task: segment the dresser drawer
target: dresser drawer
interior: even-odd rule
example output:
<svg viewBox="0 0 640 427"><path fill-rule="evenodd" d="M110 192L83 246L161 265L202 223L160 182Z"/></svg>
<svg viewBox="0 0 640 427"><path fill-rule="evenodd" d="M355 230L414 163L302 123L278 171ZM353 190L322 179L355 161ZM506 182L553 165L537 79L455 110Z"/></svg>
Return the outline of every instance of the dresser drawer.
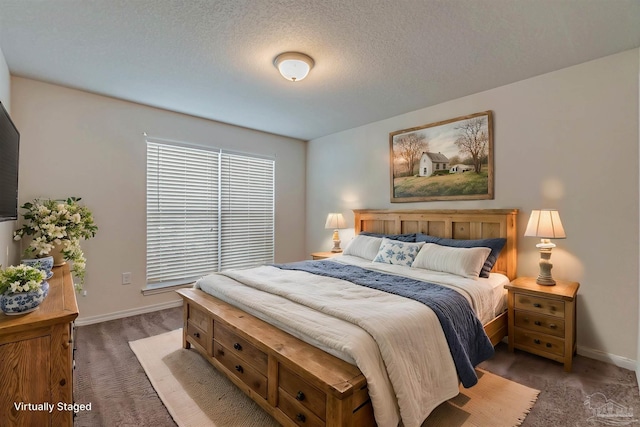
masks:
<svg viewBox="0 0 640 427"><path fill-rule="evenodd" d="M298 426L313 427L325 427L325 422L314 414L307 408L301 404L286 392L279 388L278 391L278 408Z"/></svg>
<svg viewBox="0 0 640 427"><path fill-rule="evenodd" d="M551 316L563 318L565 309L564 305L564 301L553 299L532 296L527 294L515 293L515 308L534 312Z"/></svg>
<svg viewBox="0 0 640 427"><path fill-rule="evenodd" d="M556 337L519 328L516 328L514 336L515 336L515 346L525 346L530 348L564 357L564 340Z"/></svg>
<svg viewBox="0 0 640 427"><path fill-rule="evenodd" d="M312 412L320 418L325 420L326 408L326 397L325 393L310 384L301 377L280 364L278 376L278 384L280 388L292 398L299 402L303 406Z"/></svg>
<svg viewBox="0 0 640 427"><path fill-rule="evenodd" d="M214 340L218 341L223 346L231 353L242 359L262 374L266 376L268 359L266 354L258 349L247 341L231 331L229 328L218 322L214 323Z"/></svg>
<svg viewBox="0 0 640 427"><path fill-rule="evenodd" d="M208 333L212 325L212 320L209 316L199 309L190 304L188 311L188 322L193 324L202 330L203 332Z"/></svg>
<svg viewBox="0 0 640 427"><path fill-rule="evenodd" d="M231 372L260 396L265 399L267 398L267 379L265 375L257 370L240 358L235 355L227 348L223 346L214 339L213 345L214 347L213 352L216 359L221 363Z"/></svg>
<svg viewBox="0 0 640 427"><path fill-rule="evenodd" d="M207 333L189 321L187 324L187 335L197 342L201 346L208 352L210 349L207 345Z"/></svg>
<svg viewBox="0 0 640 427"><path fill-rule="evenodd" d="M563 338L565 334L565 324L564 319L542 315L536 313L521 311L515 311L515 326L525 328L530 330Z"/></svg>

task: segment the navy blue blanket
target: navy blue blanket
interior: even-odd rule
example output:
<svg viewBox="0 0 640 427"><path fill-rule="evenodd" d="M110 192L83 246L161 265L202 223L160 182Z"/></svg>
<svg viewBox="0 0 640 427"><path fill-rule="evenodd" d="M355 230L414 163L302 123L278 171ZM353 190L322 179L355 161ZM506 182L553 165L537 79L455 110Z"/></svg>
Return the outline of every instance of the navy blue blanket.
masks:
<svg viewBox="0 0 640 427"><path fill-rule="evenodd" d="M413 299L426 305L434 311L440 322L450 349L458 375L464 387L468 388L476 384L478 380L474 368L479 363L491 357L494 353L494 349L484 330L483 326L464 297L454 290L443 286L410 278L377 272L351 265L347 265L327 260L325 261L306 261L284 264L277 264L273 266L286 270L297 270L334 278L346 280L356 284Z"/></svg>

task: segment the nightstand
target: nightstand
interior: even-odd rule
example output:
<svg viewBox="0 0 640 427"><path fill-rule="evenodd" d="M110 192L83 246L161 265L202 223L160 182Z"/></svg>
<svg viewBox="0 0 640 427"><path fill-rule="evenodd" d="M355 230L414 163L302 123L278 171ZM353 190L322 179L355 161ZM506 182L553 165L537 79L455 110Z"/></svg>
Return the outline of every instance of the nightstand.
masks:
<svg viewBox="0 0 640 427"><path fill-rule="evenodd" d="M317 252L311 253L311 256L313 260L320 260L329 258L333 257L337 255L341 255L343 253L341 252L334 252L328 251L326 252Z"/></svg>
<svg viewBox="0 0 640 427"><path fill-rule="evenodd" d="M572 360L576 347L576 296L580 283L556 280L556 286L548 286L538 285L535 278L523 277L516 279L504 287L508 290L508 340L509 351L513 352L514 348L522 350L563 363L565 372L570 372L572 367Z"/></svg>

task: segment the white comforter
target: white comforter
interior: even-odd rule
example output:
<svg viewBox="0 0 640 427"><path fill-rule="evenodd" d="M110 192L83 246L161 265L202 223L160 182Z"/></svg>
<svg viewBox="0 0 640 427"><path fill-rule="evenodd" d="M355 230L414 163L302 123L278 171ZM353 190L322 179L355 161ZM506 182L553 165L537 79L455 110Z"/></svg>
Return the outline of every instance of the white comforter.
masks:
<svg viewBox="0 0 640 427"><path fill-rule="evenodd" d="M353 284L349 282L299 271L288 271L266 266L251 269L230 271L208 276L198 281L197 287L250 313L348 362L356 364L366 377L377 425L395 427L401 420L405 427L420 426L435 407L458 393L458 379L442 328L434 312L423 304L409 299ZM475 310L490 305L491 298L476 290L469 279L449 279L445 279L458 284L451 285L468 298ZM419 276L423 273L394 266L377 266L388 273ZM354 257L344 256L339 261L371 268L370 261L365 263Z"/></svg>

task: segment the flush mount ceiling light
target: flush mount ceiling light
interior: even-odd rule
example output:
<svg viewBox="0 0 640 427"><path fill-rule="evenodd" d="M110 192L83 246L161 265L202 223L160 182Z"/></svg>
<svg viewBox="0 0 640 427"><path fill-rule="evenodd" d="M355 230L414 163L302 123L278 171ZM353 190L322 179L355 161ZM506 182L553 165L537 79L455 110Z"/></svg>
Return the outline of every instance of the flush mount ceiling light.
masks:
<svg viewBox="0 0 640 427"><path fill-rule="evenodd" d="M274 64L284 78L291 81L299 81L304 79L308 74L310 70L314 65L314 60L307 55L296 52L285 52L277 56L274 61Z"/></svg>

